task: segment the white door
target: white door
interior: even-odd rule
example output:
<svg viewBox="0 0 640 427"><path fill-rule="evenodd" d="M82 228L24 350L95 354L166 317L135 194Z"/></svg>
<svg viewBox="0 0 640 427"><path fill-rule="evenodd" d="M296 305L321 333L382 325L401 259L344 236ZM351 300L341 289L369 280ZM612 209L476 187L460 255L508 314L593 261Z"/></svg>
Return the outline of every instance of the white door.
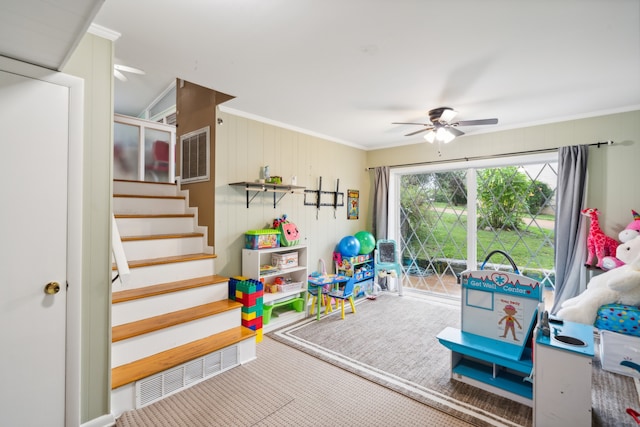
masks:
<svg viewBox="0 0 640 427"><path fill-rule="evenodd" d="M67 193L69 118L69 87L0 71L0 134L3 176L0 192L2 203L0 222L0 371L0 426L65 426L65 363L67 292ZM52 283L49 295L44 291L47 283ZM56 293L55 282L60 286Z"/></svg>

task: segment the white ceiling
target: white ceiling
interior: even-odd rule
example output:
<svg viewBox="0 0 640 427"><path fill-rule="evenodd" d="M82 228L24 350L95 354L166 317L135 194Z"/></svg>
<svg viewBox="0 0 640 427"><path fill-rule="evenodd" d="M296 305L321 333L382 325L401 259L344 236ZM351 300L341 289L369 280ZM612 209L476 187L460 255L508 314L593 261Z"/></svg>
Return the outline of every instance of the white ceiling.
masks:
<svg viewBox="0 0 640 427"><path fill-rule="evenodd" d="M71 54L81 39L104 0L1 0L0 5L0 55L26 62L54 70L59 70Z"/></svg>
<svg viewBox="0 0 640 427"><path fill-rule="evenodd" d="M498 117L499 125L459 128L469 134L631 110L640 109L640 1L634 0L261 0L106 0L93 22L121 34L115 45L115 62L145 70L145 77L127 73L128 83L116 81L115 104L117 113L137 115L178 77L236 97L222 106L234 113L279 124L366 149L388 147L420 142L423 134L404 137L420 127L395 125L391 122L425 122L427 110L445 105L459 110L458 121ZM84 4L84 0L27 1L26 3ZM7 20L0 12L0 29Z"/></svg>

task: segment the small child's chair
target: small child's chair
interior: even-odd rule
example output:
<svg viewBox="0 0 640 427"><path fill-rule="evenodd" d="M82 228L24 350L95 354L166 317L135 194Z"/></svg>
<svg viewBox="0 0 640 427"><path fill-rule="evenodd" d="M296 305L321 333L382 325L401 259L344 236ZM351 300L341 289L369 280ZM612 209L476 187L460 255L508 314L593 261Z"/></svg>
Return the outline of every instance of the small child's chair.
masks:
<svg viewBox="0 0 640 427"><path fill-rule="evenodd" d="M389 240L381 239L376 242L375 261L375 278L390 276L398 279L398 291L399 295L402 295L402 288L401 265L398 260L395 240Z"/></svg>
<svg viewBox="0 0 640 427"><path fill-rule="evenodd" d="M321 288L321 305L325 306L325 315L333 311L330 297L328 297L328 294L331 289L332 285L330 284ZM310 315L314 314L318 296L318 288L314 286L309 286L307 290L308 291L308 295L312 300L310 310ZM323 259L319 259L318 263L317 274L323 275L327 275L326 268L326 264Z"/></svg>
<svg viewBox="0 0 640 427"><path fill-rule="evenodd" d="M339 303L341 306L341 318L344 319L345 317L345 300L349 301L352 311L355 315L356 311L353 296L353 292L355 284L355 280L353 278L347 281L343 289L339 290L333 290L326 295L330 298L334 298L337 302L339 299Z"/></svg>

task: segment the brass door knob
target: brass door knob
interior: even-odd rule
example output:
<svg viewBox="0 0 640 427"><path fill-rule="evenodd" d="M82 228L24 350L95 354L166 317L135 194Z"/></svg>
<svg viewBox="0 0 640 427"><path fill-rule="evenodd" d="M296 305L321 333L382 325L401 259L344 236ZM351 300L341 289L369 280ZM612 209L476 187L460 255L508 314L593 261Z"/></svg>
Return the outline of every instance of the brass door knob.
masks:
<svg viewBox="0 0 640 427"><path fill-rule="evenodd" d="M45 294L52 295L57 294L60 290L60 286L58 282L50 282L45 286L44 290Z"/></svg>

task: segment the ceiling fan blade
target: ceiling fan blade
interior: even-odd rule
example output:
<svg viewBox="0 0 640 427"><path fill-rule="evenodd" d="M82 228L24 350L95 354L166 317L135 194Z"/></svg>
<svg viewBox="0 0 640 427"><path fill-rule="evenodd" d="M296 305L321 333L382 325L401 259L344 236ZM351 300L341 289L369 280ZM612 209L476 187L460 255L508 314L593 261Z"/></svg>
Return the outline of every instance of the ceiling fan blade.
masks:
<svg viewBox="0 0 640 427"><path fill-rule="evenodd" d="M127 82L128 80L126 76L116 69L114 67L114 76L119 80L123 82Z"/></svg>
<svg viewBox="0 0 640 427"><path fill-rule="evenodd" d="M401 125L416 125L429 126L428 124L424 123L405 122L392 122L392 124Z"/></svg>
<svg viewBox="0 0 640 427"><path fill-rule="evenodd" d="M451 126L447 126L447 130L449 131L457 137L464 135L465 133L461 131L456 128Z"/></svg>
<svg viewBox="0 0 640 427"><path fill-rule="evenodd" d="M491 119L469 120L460 121L456 122L456 125L461 126L465 126L484 125L491 125L499 123L497 118L493 118Z"/></svg>
<svg viewBox="0 0 640 427"><path fill-rule="evenodd" d="M136 74L145 75L145 71L136 68L118 64L114 64L114 69L120 71L128 72Z"/></svg>
<svg viewBox="0 0 640 427"><path fill-rule="evenodd" d="M415 131L405 135L406 136L410 136L414 135L431 130L434 128L432 127L426 127L423 129L421 129L417 131Z"/></svg>

